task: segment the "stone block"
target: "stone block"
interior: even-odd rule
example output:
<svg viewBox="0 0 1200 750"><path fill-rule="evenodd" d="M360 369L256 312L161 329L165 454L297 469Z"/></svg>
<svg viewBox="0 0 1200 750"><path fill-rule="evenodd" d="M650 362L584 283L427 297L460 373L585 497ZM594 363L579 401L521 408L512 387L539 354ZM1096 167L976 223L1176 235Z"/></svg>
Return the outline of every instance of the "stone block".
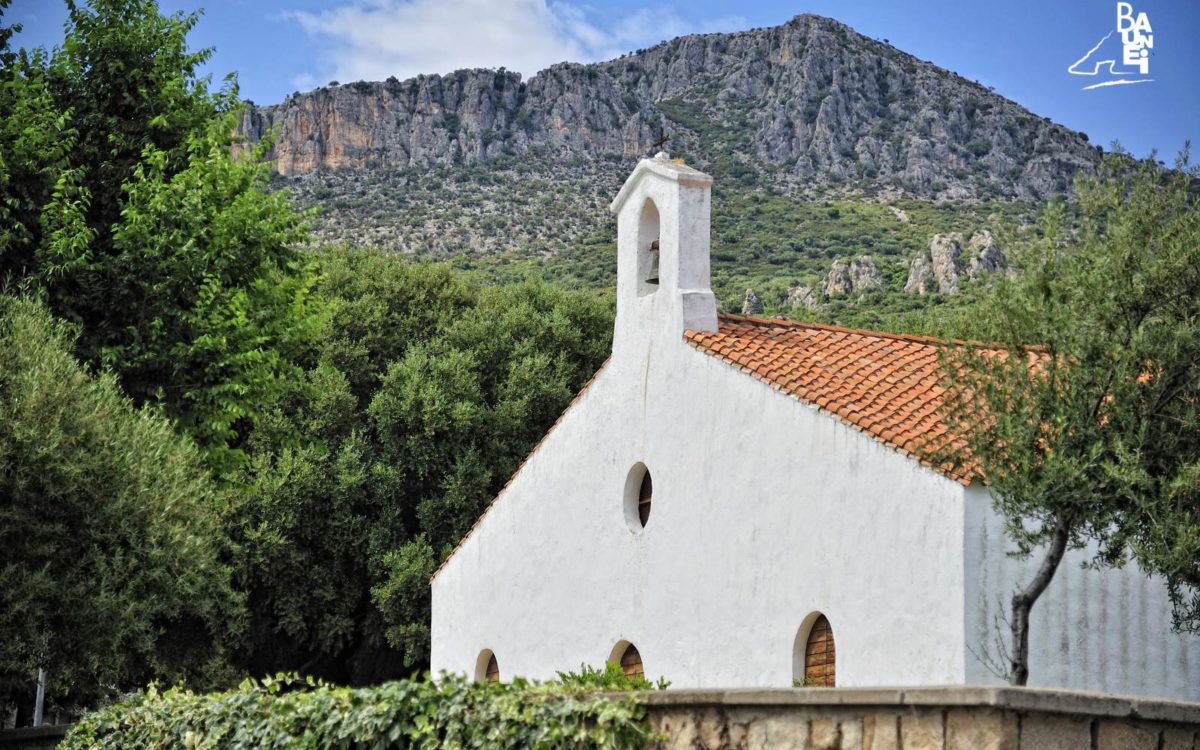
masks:
<svg viewBox="0 0 1200 750"><path fill-rule="evenodd" d="M1176 728L1168 728L1163 731L1161 750L1196 750L1196 736L1192 731Z"/></svg>
<svg viewBox="0 0 1200 750"><path fill-rule="evenodd" d="M809 734L809 722L804 715L794 711L780 711L766 714L748 723L746 729L746 739L745 746L750 750L807 750Z"/></svg>
<svg viewBox="0 0 1200 750"><path fill-rule="evenodd" d="M662 715L654 728L668 737L661 747L665 750L724 750L727 746L727 725L725 713L717 709L708 709L697 711L687 711Z"/></svg>
<svg viewBox="0 0 1200 750"><path fill-rule="evenodd" d="M863 750L863 719L852 719L850 720L844 720L840 723L841 741L841 750Z"/></svg>
<svg viewBox="0 0 1200 750"><path fill-rule="evenodd" d="M811 723L809 750L840 750L840 734L837 721L832 719L814 719Z"/></svg>
<svg viewBox="0 0 1200 750"><path fill-rule="evenodd" d="M901 747L905 750L944 750L944 717L941 710L924 709L901 715L900 724Z"/></svg>
<svg viewBox="0 0 1200 750"><path fill-rule="evenodd" d="M863 718L863 750L900 750L899 725L899 715L892 713L870 713Z"/></svg>
<svg viewBox="0 0 1200 750"><path fill-rule="evenodd" d="M1035 713L1025 717L1022 722L1020 732L1021 747L1034 748L1041 750L1091 750L1091 721L1046 714Z"/></svg>
<svg viewBox="0 0 1200 750"><path fill-rule="evenodd" d="M1102 721L1098 729L1096 750L1158 750L1158 732L1138 727L1122 722Z"/></svg>
<svg viewBox="0 0 1200 750"><path fill-rule="evenodd" d="M683 713L661 713L651 714L651 728L660 738L655 746L655 750L681 750L692 747L692 742L695 737L695 725L690 716Z"/></svg>
<svg viewBox="0 0 1200 750"><path fill-rule="evenodd" d="M946 716L946 726L945 745L947 750L1017 750L1019 731L1016 716L1008 712L982 708L973 709L951 709Z"/></svg>

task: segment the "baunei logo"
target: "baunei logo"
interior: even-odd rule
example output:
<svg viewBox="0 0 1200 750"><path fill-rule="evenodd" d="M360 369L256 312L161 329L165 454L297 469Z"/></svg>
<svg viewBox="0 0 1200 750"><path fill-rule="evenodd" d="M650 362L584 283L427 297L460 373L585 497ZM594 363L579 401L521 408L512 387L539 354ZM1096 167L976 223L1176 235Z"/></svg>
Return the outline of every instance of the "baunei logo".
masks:
<svg viewBox="0 0 1200 750"><path fill-rule="evenodd" d="M1149 82L1150 52L1154 45L1154 41L1151 24L1145 12L1134 14L1134 8L1131 2L1117 2L1116 7L1116 28L1110 31L1082 57L1068 68L1068 73L1075 75L1105 77L1104 80L1084 86L1082 90L1090 90L1102 87ZM1119 41L1113 38L1114 33L1119 33Z"/></svg>

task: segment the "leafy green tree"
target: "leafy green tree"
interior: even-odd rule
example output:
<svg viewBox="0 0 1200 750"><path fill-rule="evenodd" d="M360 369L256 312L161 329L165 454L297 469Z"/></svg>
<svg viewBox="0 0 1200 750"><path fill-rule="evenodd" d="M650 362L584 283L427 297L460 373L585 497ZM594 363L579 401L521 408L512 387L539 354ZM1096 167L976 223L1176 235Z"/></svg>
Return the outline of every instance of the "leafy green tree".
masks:
<svg viewBox="0 0 1200 750"><path fill-rule="evenodd" d="M43 225L50 222L42 216L54 202L56 188L62 200L74 197L78 190L74 174L68 170L68 157L75 144L75 134L66 115L59 110L46 84L46 54L41 50L13 52L7 48L12 35L20 30L19 26L0 27L0 280L19 278L38 264L38 251L43 245ZM10 2L3 0L0 4L0 16Z"/></svg>
<svg viewBox="0 0 1200 750"><path fill-rule="evenodd" d="M202 446L212 467L226 478L246 460L240 445L260 413L301 370L293 363L321 327L321 307L308 295L312 281L296 248L306 237L304 221L281 192L268 193L264 148L235 149L233 133L239 108L232 78L215 94L196 73L211 51L189 51L186 41L197 15L161 15L154 0L97 0L81 7L70 1L66 40L49 56L40 51L4 56L0 132L0 271L40 290L54 314L78 325L77 351L85 361L111 369L137 404L156 403Z"/></svg>
<svg viewBox="0 0 1200 750"><path fill-rule="evenodd" d="M1098 178L1079 180L1077 224L1063 226L1070 214L1061 203L1047 210L1044 239L1018 255L1021 276L1000 281L976 309L974 337L999 343L999 350L966 345L949 349L946 371L951 374L947 412L949 421L983 471L1019 553L1043 557L1033 578L1012 596L1010 678L1015 685L1028 681L1029 612L1050 583L1067 550L1094 544L1094 564L1118 567L1133 559L1145 572L1163 576L1173 601L1177 628L1200 630L1200 204L1195 189L1196 169L1186 167L1186 152L1174 172L1119 156L1108 156Z"/></svg>
<svg viewBox="0 0 1200 750"><path fill-rule="evenodd" d="M93 235L93 251L98 257L108 253L114 226L120 222L125 199L124 188L142 162L147 148L168 154L167 177L186 166L189 141L194 134L204 131L217 115L237 108L236 89L230 83L216 95L209 93L207 80L197 77L198 68L211 57L212 49L189 51L186 38L198 19L198 13L163 16L154 0L91 0L84 6L68 0L68 22L64 41L52 56L47 74L50 93L76 135L71 162L80 170L82 186L90 197L86 218ZM84 312L93 316L97 311L88 307Z"/></svg>
<svg viewBox="0 0 1200 750"><path fill-rule="evenodd" d="M170 154L148 147L126 186L127 197L113 234L112 250L92 270L111 281L104 293L104 304L113 308L101 323L89 312L85 318L101 329L118 324L108 335L97 336L102 361L118 373L127 391L139 402L158 402L208 451L213 467L227 473L240 463L239 441L262 407L280 395L285 381L300 374L293 361L305 352L322 326L321 306L308 295L312 281L293 246L306 237L301 219L281 193L266 193L266 167L258 158L230 159L234 118L228 115L214 120L188 138L184 168L172 174Z"/></svg>
<svg viewBox="0 0 1200 750"><path fill-rule="evenodd" d="M109 373L94 377L70 355L71 335L37 303L0 296L0 522L0 700L30 698L37 668L48 670L50 699L74 704L159 679L173 681L186 678L203 685L226 680L230 674L225 649L240 634L242 603L231 587L218 518L225 499L203 466L200 454L187 439L176 436L169 422L150 410L135 408Z"/></svg>
<svg viewBox="0 0 1200 750"><path fill-rule="evenodd" d="M360 405L366 405L378 387L380 376L392 361L398 360L410 343L428 338L435 332L441 330L475 304L478 291L468 276L439 265L415 265L398 262L396 257L385 253L334 247L321 252L319 266L321 277L319 292L322 298L329 301L331 318L327 332L321 339L318 355L345 374Z"/></svg>
<svg viewBox="0 0 1200 750"><path fill-rule="evenodd" d="M427 657L430 641L431 605L429 591L429 582L436 569L435 553L422 534L396 550L385 553L380 563L381 582L371 589L372 600L389 626L384 634L388 643L405 653L405 665L410 667L422 663Z"/></svg>
<svg viewBox="0 0 1200 750"><path fill-rule="evenodd" d="M457 541L607 353L612 314L606 301L533 283L490 289L444 267L414 265L397 256L367 251L334 250L315 255L320 278L314 290L330 311L304 380L291 386L258 422L246 446L252 458L240 481L250 488L229 516L229 534L237 545L238 578L250 597L251 625L244 661L253 674L288 668L356 685L398 676L428 664L429 577L440 557Z"/></svg>

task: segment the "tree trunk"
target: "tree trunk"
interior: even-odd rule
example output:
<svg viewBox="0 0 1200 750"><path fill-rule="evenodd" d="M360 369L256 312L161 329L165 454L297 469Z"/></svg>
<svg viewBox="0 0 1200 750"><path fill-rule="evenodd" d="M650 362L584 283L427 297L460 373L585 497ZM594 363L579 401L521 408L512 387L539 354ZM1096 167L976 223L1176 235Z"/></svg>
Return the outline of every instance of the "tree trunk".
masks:
<svg viewBox="0 0 1200 750"><path fill-rule="evenodd" d="M1069 524L1065 518L1059 517L1049 548L1035 576L1028 586L1013 595L1011 604L1013 617L1011 626L1012 638L1011 672L1010 677L1011 684L1019 686L1027 685L1029 673L1029 626L1030 614L1033 606L1051 582L1065 554L1069 539Z"/></svg>

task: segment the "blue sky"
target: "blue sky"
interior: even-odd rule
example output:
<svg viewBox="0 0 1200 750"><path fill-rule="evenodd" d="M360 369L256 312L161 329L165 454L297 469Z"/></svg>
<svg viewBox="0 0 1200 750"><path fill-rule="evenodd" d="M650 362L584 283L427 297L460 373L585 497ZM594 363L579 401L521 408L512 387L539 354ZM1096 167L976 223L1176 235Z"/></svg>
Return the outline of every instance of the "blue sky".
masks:
<svg viewBox="0 0 1200 750"><path fill-rule="evenodd" d="M671 3L625 0L212 0L159 0L164 11L205 9L191 38L193 45L217 48L209 70L216 78L236 70L243 96L261 103L275 103L294 90L305 90L332 80L403 78L422 72L444 73L459 67L507 67L529 76L552 62L603 60L684 33L739 30L778 24L807 11L839 19L861 32L989 86L1036 113L1083 132L1105 147L1115 140L1142 157L1155 147L1168 162L1188 138L1200 148L1200 0L1131 0L1135 13L1146 12L1155 36L1148 83L1083 91L1094 80L1068 74L1067 68L1116 26L1116 0L805 0L732 3L707 0ZM15 0L5 19L25 24L18 45L52 45L61 39L65 10L60 0Z"/></svg>

